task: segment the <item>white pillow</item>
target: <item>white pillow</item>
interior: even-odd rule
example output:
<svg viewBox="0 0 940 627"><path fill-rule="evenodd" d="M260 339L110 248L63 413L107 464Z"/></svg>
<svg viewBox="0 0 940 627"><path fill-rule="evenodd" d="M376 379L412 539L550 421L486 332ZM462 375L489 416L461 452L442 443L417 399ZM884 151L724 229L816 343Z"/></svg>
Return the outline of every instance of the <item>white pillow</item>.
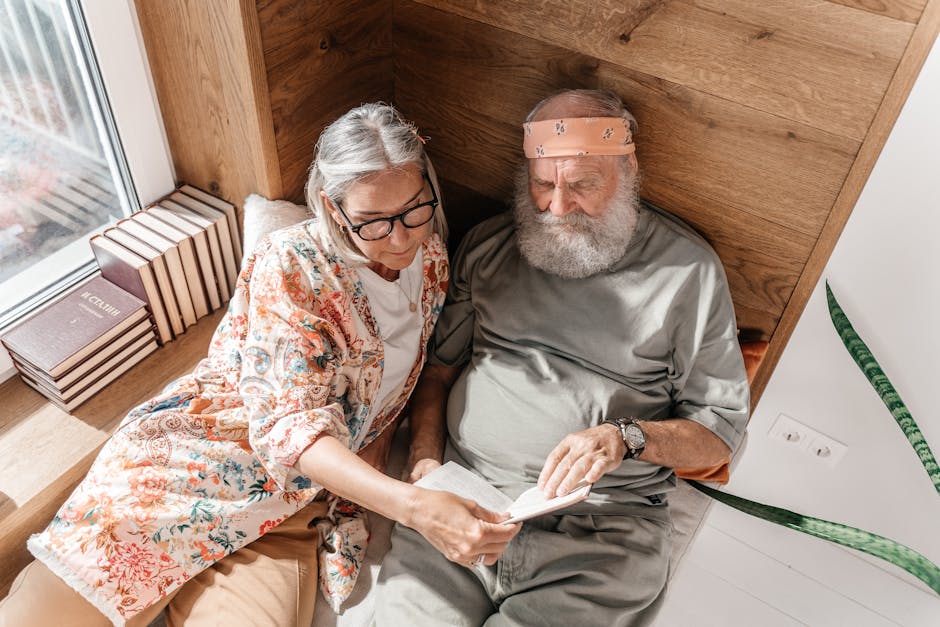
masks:
<svg viewBox="0 0 940 627"><path fill-rule="evenodd" d="M298 205L285 200L269 200L257 194L251 194L245 200L243 206L244 217L243 221L244 229L242 245L244 258L249 257L257 244L265 235L272 231L304 221L313 216L306 206Z"/></svg>

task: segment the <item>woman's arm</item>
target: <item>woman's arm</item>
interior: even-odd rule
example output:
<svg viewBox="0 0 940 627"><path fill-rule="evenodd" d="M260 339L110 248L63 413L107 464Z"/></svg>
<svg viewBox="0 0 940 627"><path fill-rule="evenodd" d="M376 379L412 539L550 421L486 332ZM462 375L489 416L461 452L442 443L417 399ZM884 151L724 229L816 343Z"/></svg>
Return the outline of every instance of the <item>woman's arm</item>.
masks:
<svg viewBox="0 0 940 627"><path fill-rule="evenodd" d="M358 451L357 455L371 466L377 470L384 473L386 470L393 440L400 422L397 418L394 423L387 426L380 435L373 440L366 446Z"/></svg>
<svg viewBox="0 0 940 627"><path fill-rule="evenodd" d="M488 511L474 502L449 493L424 489L386 476L345 447L341 442L327 434L319 438L301 454L296 466L298 471L331 492L418 531L447 558L457 563L466 564L475 560L481 554L486 556L484 562L491 566L502 553L506 545L518 532L520 525L497 524L507 516Z"/></svg>

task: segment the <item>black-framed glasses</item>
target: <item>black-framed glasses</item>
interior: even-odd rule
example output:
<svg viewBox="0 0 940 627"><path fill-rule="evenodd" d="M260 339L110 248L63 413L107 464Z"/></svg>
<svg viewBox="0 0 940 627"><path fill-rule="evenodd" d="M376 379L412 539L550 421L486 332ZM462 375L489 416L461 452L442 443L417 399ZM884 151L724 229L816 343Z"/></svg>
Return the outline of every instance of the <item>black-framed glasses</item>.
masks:
<svg viewBox="0 0 940 627"><path fill-rule="evenodd" d="M390 235L396 221L400 221L405 228L416 228L422 226L431 220L439 203L436 191L426 172L422 178L427 182L432 194L432 200L411 207L399 214L390 217L371 220L355 225L351 221L343 209L339 201L333 201L347 223L350 230L362 239L368 241L380 240Z"/></svg>

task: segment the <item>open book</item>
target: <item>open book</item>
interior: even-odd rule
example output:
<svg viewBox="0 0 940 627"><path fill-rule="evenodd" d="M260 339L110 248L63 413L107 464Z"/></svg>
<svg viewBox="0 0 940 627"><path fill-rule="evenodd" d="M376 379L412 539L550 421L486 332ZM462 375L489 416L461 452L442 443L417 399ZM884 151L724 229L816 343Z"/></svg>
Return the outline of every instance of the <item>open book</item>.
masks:
<svg viewBox="0 0 940 627"><path fill-rule="evenodd" d="M516 523L575 504L587 498L591 489L590 484L580 486L568 494L553 498L547 498L537 486L525 491L514 501L474 473L451 460L420 479L415 485L426 489L446 491L474 501L484 508L497 513L509 512L510 517L505 523Z"/></svg>

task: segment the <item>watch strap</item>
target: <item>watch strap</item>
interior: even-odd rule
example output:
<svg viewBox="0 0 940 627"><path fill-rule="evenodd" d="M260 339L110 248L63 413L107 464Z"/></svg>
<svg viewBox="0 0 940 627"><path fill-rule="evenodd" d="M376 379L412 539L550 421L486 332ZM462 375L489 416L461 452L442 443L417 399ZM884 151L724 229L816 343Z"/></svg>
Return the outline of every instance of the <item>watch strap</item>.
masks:
<svg viewBox="0 0 940 627"><path fill-rule="evenodd" d="M645 433L639 425L637 419L630 417L618 417L620 418L604 419L601 424L611 424L615 426L619 429L622 440L625 446L625 450L624 459L632 459L638 457L645 449L645 444L638 447L633 445L627 431L628 425L635 425L643 435L645 440Z"/></svg>

